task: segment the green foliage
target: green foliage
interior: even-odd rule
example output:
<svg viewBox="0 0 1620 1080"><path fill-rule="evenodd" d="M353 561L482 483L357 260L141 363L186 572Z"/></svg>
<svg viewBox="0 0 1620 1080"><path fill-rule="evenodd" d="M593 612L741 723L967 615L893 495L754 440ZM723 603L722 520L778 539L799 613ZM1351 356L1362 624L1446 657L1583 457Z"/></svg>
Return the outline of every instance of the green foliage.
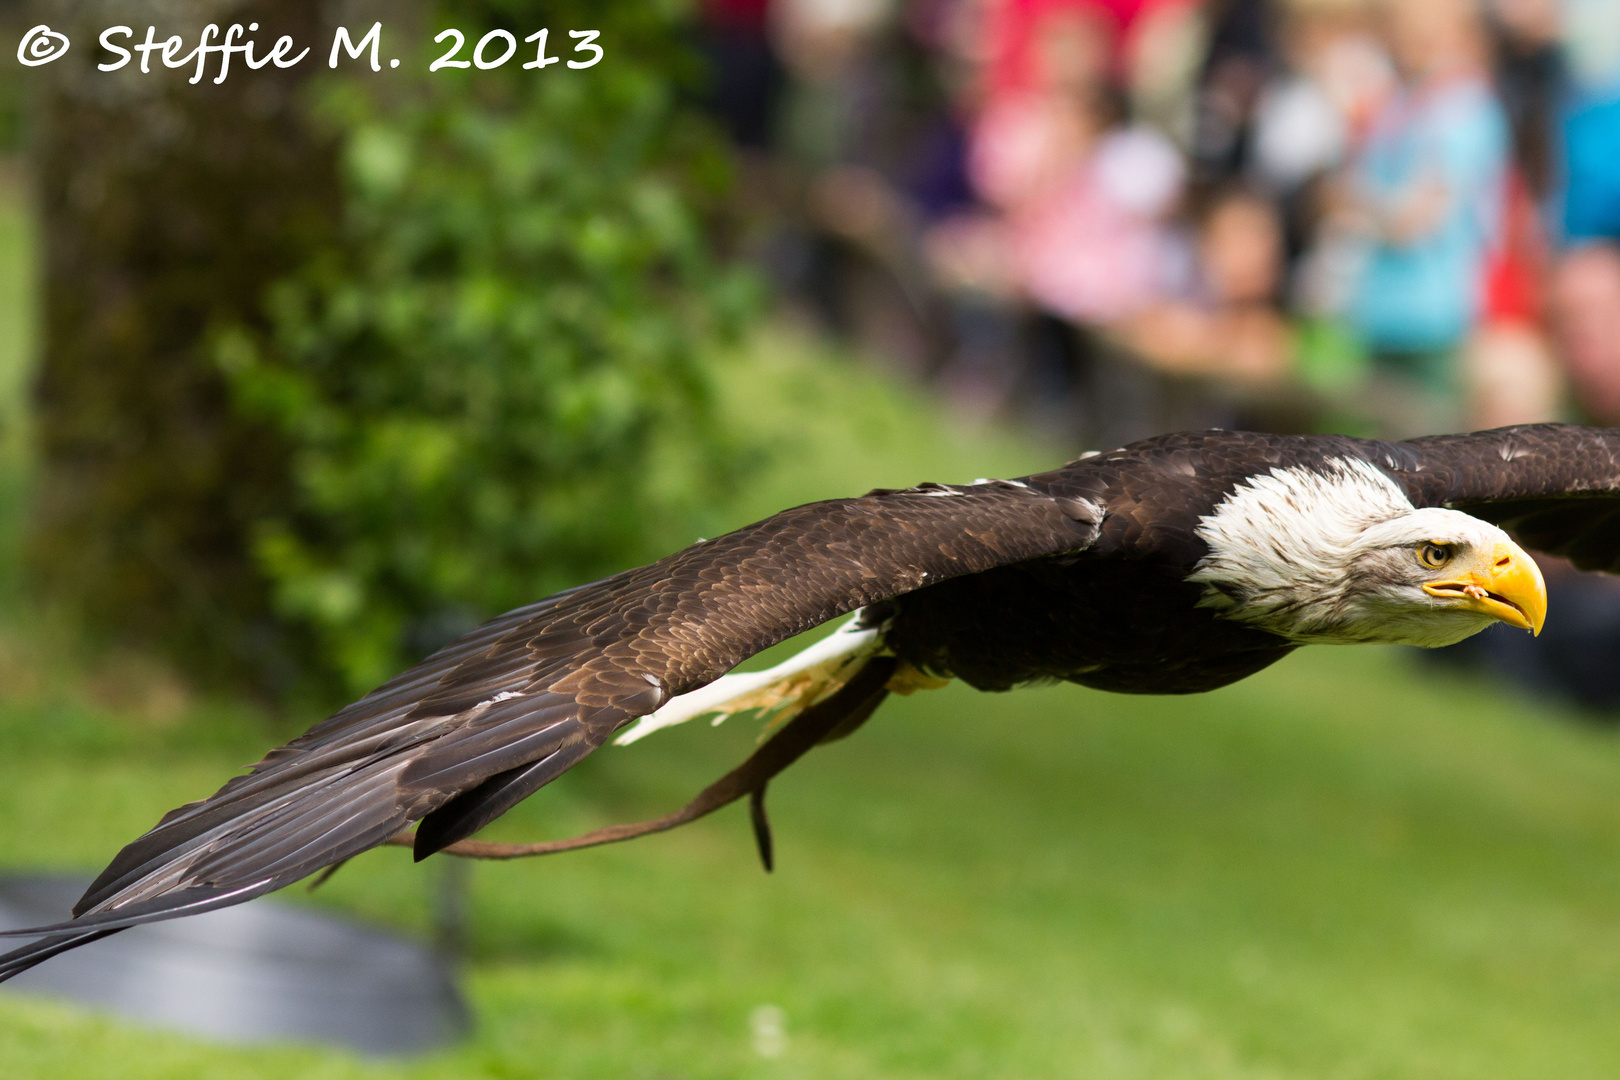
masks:
<svg viewBox="0 0 1620 1080"><path fill-rule="evenodd" d="M616 5L612 10L547 8L552 53L568 54L568 27L599 28L607 57L591 70L521 70L528 46L504 70L438 71L390 103L363 93L354 82L327 88L321 114L340 133L345 203L342 235L306 269L272 291L268 334L239 329L221 336L217 355L240 410L276 431L291 448L291 505L257 523L252 549L279 616L308 633L314 659L349 692L361 692L476 620L689 543L697 507L727 482L739 454L712 420L707 357L749 302L747 284L714 265L700 218L723 190L725 159L676 92L684 57L678 24L653 6ZM462 8L446 20L477 40L480 15L525 36L521 16Z"/></svg>

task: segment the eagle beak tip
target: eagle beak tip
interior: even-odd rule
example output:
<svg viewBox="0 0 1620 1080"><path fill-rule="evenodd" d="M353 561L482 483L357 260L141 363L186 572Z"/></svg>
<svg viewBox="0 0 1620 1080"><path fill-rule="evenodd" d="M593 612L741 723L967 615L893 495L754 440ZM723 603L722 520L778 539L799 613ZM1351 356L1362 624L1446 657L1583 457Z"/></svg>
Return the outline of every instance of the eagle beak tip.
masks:
<svg viewBox="0 0 1620 1080"><path fill-rule="evenodd" d="M1530 555L1514 544L1509 554L1510 566L1507 572L1507 583L1519 596L1509 596L1524 614L1533 637L1539 637L1545 623L1548 604L1548 598L1544 578L1538 565Z"/></svg>

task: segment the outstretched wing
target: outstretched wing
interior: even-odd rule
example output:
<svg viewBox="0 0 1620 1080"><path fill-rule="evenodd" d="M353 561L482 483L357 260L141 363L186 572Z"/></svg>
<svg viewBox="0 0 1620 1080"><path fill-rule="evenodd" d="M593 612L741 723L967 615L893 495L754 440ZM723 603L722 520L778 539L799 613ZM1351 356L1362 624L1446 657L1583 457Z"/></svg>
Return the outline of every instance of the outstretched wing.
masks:
<svg viewBox="0 0 1620 1080"><path fill-rule="evenodd" d="M74 921L49 928L57 933L0 959L0 979L114 928L226 906L268 892L385 841L420 819L418 858L469 834L581 760L626 723L707 682L764 648L859 607L948 578L1084 548L1094 539L1101 512L1094 502L1015 481L991 481L963 487L932 485L802 506L637 569L556 595L487 623L277 750L208 799L181 807L119 853L76 906Z"/></svg>
<svg viewBox="0 0 1620 1080"><path fill-rule="evenodd" d="M1502 526L1528 548L1565 557L1579 569L1620 573L1620 430L1546 424L1504 428L1470 434L1426 437L1391 446L1385 460L1374 460L1389 469L1418 505L1448 506Z"/></svg>

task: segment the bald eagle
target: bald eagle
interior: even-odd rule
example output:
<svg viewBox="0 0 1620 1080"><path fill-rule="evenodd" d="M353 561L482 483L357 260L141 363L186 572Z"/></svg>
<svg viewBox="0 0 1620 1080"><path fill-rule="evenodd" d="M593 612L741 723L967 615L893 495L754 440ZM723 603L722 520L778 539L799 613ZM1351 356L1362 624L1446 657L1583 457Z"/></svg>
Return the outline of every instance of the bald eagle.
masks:
<svg viewBox="0 0 1620 1080"><path fill-rule="evenodd" d="M562 850L668 828L749 796L762 855L770 862L764 784L812 746L856 729L886 696L958 679L985 691L1056 679L1123 693L1189 694L1219 688L1267 667L1301 645L1375 642L1444 647L1497 622L1539 633L1547 592L1528 548L1566 557L1579 568L1620 572L1620 431L1544 424L1399 442L1210 431L1158 437L1021 479L932 484L804 505L642 567L549 597L488 622L277 750L207 799L180 807L122 850L88 889L69 921L19 932L41 937L0 958L0 981L60 952L133 925L220 908L265 894L385 842L413 843L418 860L436 852L498 856ZM772 712L784 725L747 760L681 811L648 823L610 827L571 841L507 847L468 838L608 741L628 742L697 715ZM726 674L769 645L853 612L840 631L766 673Z"/></svg>

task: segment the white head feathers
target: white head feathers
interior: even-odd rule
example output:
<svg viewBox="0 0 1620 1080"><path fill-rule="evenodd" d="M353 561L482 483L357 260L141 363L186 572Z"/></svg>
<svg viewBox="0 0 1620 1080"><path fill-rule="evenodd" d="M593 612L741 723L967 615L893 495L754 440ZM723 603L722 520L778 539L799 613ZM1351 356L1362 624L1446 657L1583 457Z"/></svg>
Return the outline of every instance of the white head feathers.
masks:
<svg viewBox="0 0 1620 1080"><path fill-rule="evenodd" d="M1201 606L1218 608L1223 617L1249 623L1302 643L1384 642L1434 646L1454 643L1487 626L1490 618L1444 607L1420 590L1421 568L1409 555L1415 547L1430 542L1490 548L1508 537L1497 527L1457 511L1439 508L1417 509L1391 478L1363 460L1335 459L1321 468L1276 468L1241 485L1209 515L1202 518L1197 533L1210 548L1188 580L1205 585Z"/></svg>

